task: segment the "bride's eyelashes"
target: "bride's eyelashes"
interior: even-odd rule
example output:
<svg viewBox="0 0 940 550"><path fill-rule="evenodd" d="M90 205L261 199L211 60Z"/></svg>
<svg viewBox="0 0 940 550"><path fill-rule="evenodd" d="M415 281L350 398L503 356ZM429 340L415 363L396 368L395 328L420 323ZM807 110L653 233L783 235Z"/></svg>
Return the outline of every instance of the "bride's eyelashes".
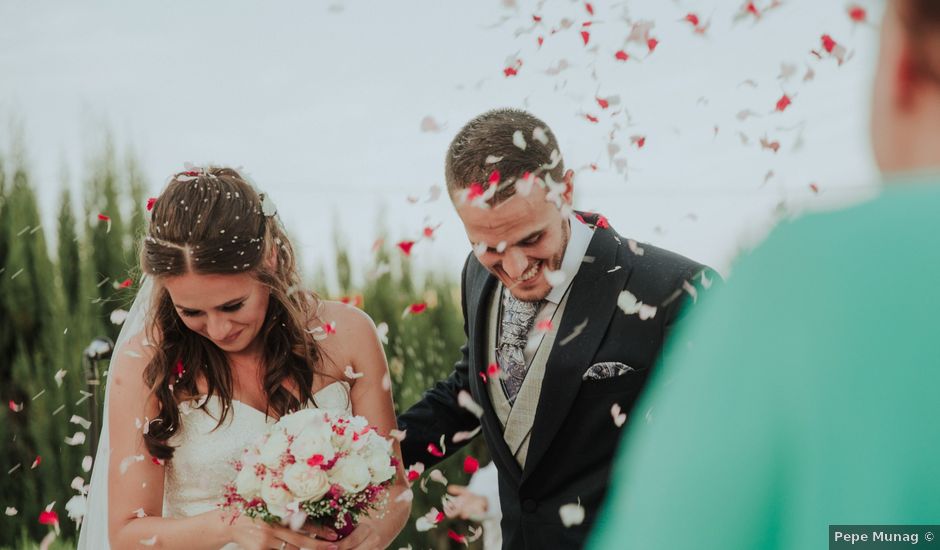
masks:
<svg viewBox="0 0 940 550"><path fill-rule="evenodd" d="M243 301L235 304L224 306L220 308L221 311L229 313L234 312L239 310L243 307L245 302ZM180 312L182 316L189 317L196 317L203 314L203 311L193 310L187 310L181 309Z"/></svg>

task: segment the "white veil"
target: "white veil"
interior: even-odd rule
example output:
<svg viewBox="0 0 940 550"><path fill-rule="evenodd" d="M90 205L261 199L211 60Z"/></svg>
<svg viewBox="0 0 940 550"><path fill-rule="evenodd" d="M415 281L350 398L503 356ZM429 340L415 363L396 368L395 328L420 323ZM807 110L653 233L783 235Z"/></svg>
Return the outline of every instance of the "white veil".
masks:
<svg viewBox="0 0 940 550"><path fill-rule="evenodd" d="M94 461L84 519L80 531L77 550L106 550L110 548L108 533L108 475L110 455L108 409L112 376L108 374L107 378L100 436L96 455ZM122 358L125 346L129 339L143 330L150 307L153 288L153 283L150 277L145 276L123 325L113 350L108 372L114 372Z"/></svg>

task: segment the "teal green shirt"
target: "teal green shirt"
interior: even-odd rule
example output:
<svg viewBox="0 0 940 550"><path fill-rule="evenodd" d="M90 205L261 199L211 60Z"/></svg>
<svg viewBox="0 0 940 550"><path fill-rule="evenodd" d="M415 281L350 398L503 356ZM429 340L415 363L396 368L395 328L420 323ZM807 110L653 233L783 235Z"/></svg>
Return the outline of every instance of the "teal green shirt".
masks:
<svg viewBox="0 0 940 550"><path fill-rule="evenodd" d="M614 473L608 501L595 528L590 548L687 549L828 548L829 524L940 524L940 185L923 182L888 185L877 199L843 211L809 216L778 228L760 248L739 263L727 284L708 297L679 330L649 388L633 412Z"/></svg>

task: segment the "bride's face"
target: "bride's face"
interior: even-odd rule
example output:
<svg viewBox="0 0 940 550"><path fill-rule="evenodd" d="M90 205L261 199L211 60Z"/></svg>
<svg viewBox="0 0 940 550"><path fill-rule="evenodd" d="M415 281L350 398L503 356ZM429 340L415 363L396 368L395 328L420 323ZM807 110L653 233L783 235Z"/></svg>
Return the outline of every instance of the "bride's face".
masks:
<svg viewBox="0 0 940 550"><path fill-rule="evenodd" d="M243 351L254 342L263 326L270 296L270 290L248 274L210 275L188 273L183 275L167 278L164 283L179 316L189 329L207 338L225 352L234 353Z"/></svg>

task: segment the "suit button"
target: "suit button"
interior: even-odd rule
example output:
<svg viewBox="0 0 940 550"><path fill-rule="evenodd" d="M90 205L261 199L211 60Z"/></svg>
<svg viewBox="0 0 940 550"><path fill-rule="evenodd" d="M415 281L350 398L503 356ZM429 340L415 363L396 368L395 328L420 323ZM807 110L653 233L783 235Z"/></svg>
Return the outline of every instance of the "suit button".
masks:
<svg viewBox="0 0 940 550"><path fill-rule="evenodd" d="M535 512L537 505L536 501L531 499L525 499L522 504L523 511L530 513Z"/></svg>

